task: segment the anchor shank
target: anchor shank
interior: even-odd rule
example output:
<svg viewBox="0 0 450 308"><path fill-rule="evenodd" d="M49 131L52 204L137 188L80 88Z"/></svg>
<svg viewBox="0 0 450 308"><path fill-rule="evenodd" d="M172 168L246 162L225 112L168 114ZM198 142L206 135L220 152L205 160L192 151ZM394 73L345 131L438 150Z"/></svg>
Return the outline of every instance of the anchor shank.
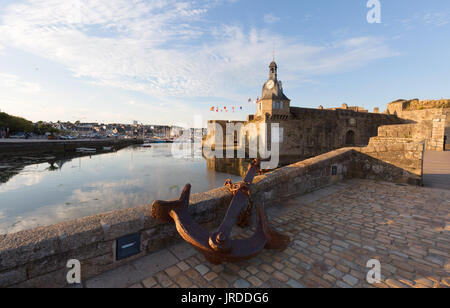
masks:
<svg viewBox="0 0 450 308"><path fill-rule="evenodd" d="M226 215L217 233L221 233L229 239L233 227L236 223L240 214L245 206L248 204L249 196L241 190L238 190L233 199L230 205ZM246 184L248 189L250 189L252 183L260 167L259 162L255 160L251 165L244 179L244 184Z"/></svg>
<svg viewBox="0 0 450 308"><path fill-rule="evenodd" d="M228 238L229 238L233 227L236 223L240 213L246 205L248 201L248 197L242 192L238 192L233 199L231 204L228 210L225 218L219 228L218 233L222 233Z"/></svg>

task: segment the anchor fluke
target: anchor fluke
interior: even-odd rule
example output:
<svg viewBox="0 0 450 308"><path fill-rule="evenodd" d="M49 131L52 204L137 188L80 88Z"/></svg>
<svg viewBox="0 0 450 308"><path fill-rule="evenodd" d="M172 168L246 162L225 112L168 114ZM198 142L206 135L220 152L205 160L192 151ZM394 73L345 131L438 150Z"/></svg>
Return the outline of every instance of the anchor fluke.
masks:
<svg viewBox="0 0 450 308"><path fill-rule="evenodd" d="M174 201L162 201L158 200L153 202L151 212L153 218L165 222L172 222L171 211L179 209L183 207L188 207L189 203L190 193L191 189L191 185L187 184L184 188L179 199Z"/></svg>

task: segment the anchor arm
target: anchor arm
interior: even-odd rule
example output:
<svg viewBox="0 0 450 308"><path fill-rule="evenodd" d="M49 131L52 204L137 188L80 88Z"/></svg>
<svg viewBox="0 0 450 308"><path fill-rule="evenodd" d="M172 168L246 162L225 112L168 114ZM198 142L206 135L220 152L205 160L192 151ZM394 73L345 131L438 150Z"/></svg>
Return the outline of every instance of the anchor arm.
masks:
<svg viewBox="0 0 450 308"><path fill-rule="evenodd" d="M171 211L170 215L174 221L178 232L183 239L194 247L203 251L210 249L208 244L209 238L209 233L203 228L195 222L189 214L186 208L182 208Z"/></svg>

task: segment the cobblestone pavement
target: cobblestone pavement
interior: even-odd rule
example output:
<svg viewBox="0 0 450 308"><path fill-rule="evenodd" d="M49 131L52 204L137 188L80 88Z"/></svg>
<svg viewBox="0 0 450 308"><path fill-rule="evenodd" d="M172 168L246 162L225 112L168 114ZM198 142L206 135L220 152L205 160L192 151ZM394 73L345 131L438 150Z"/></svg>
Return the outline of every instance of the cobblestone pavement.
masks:
<svg viewBox="0 0 450 308"><path fill-rule="evenodd" d="M229 263L217 266L207 263L202 255L183 243L143 258L129 265L90 280L86 283L87 287L180 288L200 287L237 288L264 287L274 288L333 287L345 288L354 287L415 287L450 287L450 191L410 186L405 186L382 182L353 180L273 206L268 210L273 226L291 236L292 240L290 247L282 253L265 250L257 258L234 264ZM370 259L378 259L381 263L382 283L371 285L366 282L366 276L369 269L365 266ZM244 235L252 234L251 230L245 230Z"/></svg>

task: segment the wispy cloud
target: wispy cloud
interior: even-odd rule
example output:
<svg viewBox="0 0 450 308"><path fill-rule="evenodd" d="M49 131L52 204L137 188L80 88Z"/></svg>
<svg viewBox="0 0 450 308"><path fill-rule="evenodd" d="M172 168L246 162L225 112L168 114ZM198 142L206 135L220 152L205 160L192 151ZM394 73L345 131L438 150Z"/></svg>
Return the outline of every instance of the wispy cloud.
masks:
<svg viewBox="0 0 450 308"><path fill-rule="evenodd" d="M238 99L252 87L259 87L275 42L278 50L277 59L282 63L289 63L289 67L283 67L285 75L292 79L302 80L307 76L333 73L365 65L373 60L396 55L382 38L364 37L340 41L325 45L304 44L295 37L286 37L263 28L244 30L241 26L227 25L204 26L204 19L209 10L221 2L201 0L192 2L169 0L145 1L137 0L133 1L123 0L97 1L71 0L64 1L44 0L31 0L25 3L10 6L3 17L0 26L0 44L16 48L61 64L72 72L75 77L95 85L118 88L140 92L159 97L234 97ZM276 22L277 16L265 15L265 22Z"/></svg>
<svg viewBox="0 0 450 308"><path fill-rule="evenodd" d="M417 13L410 17L405 19L401 20L402 25L406 30L410 30L414 29L419 26L425 25L435 27L439 27L444 26L450 23L450 13L444 11L442 12L437 12Z"/></svg>
<svg viewBox="0 0 450 308"><path fill-rule="evenodd" d="M41 92L42 90L41 86L38 83L34 82L25 81L23 80L18 76L11 74L0 73L0 89L3 89L3 91L21 92L30 93Z"/></svg>
<svg viewBox="0 0 450 308"><path fill-rule="evenodd" d="M280 18L272 14L265 14L263 18L264 22L268 24L273 24L278 22L279 20L280 22Z"/></svg>
<svg viewBox="0 0 450 308"><path fill-rule="evenodd" d="M450 20L450 14L442 12L438 12L440 13L428 13L423 16L423 20L425 24L437 26L438 27L443 26L449 24Z"/></svg>

